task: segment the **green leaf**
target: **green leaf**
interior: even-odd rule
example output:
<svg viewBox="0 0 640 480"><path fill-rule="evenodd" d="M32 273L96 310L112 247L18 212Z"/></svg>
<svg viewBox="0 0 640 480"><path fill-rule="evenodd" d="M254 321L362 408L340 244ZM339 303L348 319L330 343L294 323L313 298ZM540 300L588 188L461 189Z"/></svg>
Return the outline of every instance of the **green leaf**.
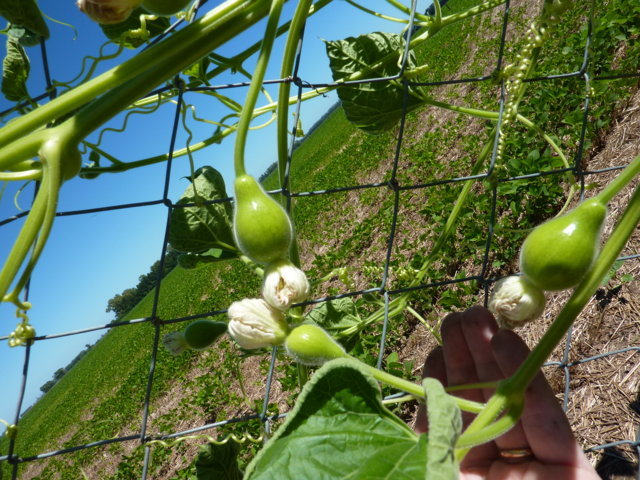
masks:
<svg viewBox="0 0 640 480"><path fill-rule="evenodd" d="M538 149L533 149L535 150L530 151L527 158L529 161L533 162L537 161L540 157L540 153Z"/></svg>
<svg viewBox="0 0 640 480"><path fill-rule="evenodd" d="M40 37L49 38L49 30L35 0L0 0L0 15L6 19L12 24L23 27L35 35Z"/></svg>
<svg viewBox="0 0 640 480"><path fill-rule="evenodd" d="M393 76L399 73L398 61L401 57L405 43L400 35L378 32L356 37L349 37L343 40L325 42L334 81L338 81L344 79L357 72L369 70L368 78L377 78ZM337 91L347 118L357 127L370 133L393 128L401 118L404 95L404 87L396 82L382 81L339 87ZM407 101L407 111L419 106L423 102L414 95L418 91L410 86ZM416 64L415 55L411 51L407 63L407 68L415 68ZM390 57L384 64L373 67L386 57Z"/></svg>
<svg viewBox="0 0 640 480"><path fill-rule="evenodd" d="M3 62L2 81L1 90L5 97L10 101L17 102L29 97L26 85L30 70L30 63L25 51L17 38L10 36L7 39L6 48L7 52Z"/></svg>
<svg viewBox="0 0 640 480"><path fill-rule="evenodd" d="M170 25L168 18L160 16L153 20L147 18L145 22L145 29L143 29L140 20L141 15L150 16L142 7L137 7L131 14L128 19L122 22L114 24L99 24L107 38L126 48L136 48L143 44L148 40L164 32Z"/></svg>
<svg viewBox="0 0 640 480"><path fill-rule="evenodd" d="M604 287L608 284L615 275L617 271L621 268L624 262L622 261L615 261L605 276L602 280L600 285Z"/></svg>
<svg viewBox="0 0 640 480"><path fill-rule="evenodd" d="M242 471L238 468L237 457L239 450L239 445L231 440L221 445L210 443L200 447L200 452L195 462L197 480L242 480Z"/></svg>
<svg viewBox="0 0 640 480"><path fill-rule="evenodd" d="M209 85L208 80L206 76L207 71L210 61L208 57L204 57L187 68L183 72L183 74L193 78L190 79L198 81L195 85L202 83L201 84Z"/></svg>
<svg viewBox="0 0 640 480"><path fill-rule="evenodd" d="M311 479L316 480L343 479L380 480L384 479L409 480L424 478L427 458L425 435L418 436L400 419L391 413L381 402L381 394L377 383L355 360L340 359L326 363L304 387L294 408L272 438L248 466L245 479L250 480L267 479L290 480Z"/></svg>
<svg viewBox="0 0 640 480"><path fill-rule="evenodd" d="M27 47L35 46L41 43L40 36L22 26L16 25L11 25L7 32L8 36L16 38L22 46Z"/></svg>
<svg viewBox="0 0 640 480"><path fill-rule="evenodd" d="M223 176L212 167L206 166L197 170L191 183L176 205L195 204L197 205L181 208L173 208L170 221L169 240L171 247L180 252L202 254L213 248L218 249L235 245L231 227L232 209L229 202L209 204L203 204L203 202L219 200L227 198ZM215 256L213 251L206 254Z"/></svg>
<svg viewBox="0 0 640 480"><path fill-rule="evenodd" d="M423 383L427 405L427 410L429 426L427 437L427 447L426 478L430 480L449 480L458 479L459 468L454 456L454 446L462 429L461 413L455 402L445 391L442 385L438 380L431 378L424 378Z"/></svg>
<svg viewBox="0 0 640 480"><path fill-rule="evenodd" d="M346 297L327 301L312 309L305 317L305 319L313 322L322 327L334 336L344 330L359 324L362 321L358 315L356 305L351 298Z"/></svg>

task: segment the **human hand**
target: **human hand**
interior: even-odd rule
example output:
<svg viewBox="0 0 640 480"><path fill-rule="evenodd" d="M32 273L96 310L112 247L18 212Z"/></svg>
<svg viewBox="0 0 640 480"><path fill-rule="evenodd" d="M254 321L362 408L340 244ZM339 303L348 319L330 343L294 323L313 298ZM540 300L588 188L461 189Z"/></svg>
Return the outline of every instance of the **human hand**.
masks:
<svg viewBox="0 0 640 480"><path fill-rule="evenodd" d="M471 449L460 465L461 478L468 480L484 479L493 480L539 479L544 480L588 480L600 478L584 454L574 437L567 419L544 376L540 371L525 393L525 406L520 421L509 431L493 441ZM464 312L450 314L444 320L441 327L443 345L430 353L424 364L423 377L434 377L446 386L495 381L511 376L528 355L529 349L521 338L512 331L500 329L491 313L483 307L472 307ZM494 391L488 389L465 390L455 395L479 402L486 402ZM417 415L415 429L419 434L428 430L425 408L422 404ZM470 422L474 415L463 411L464 429Z"/></svg>

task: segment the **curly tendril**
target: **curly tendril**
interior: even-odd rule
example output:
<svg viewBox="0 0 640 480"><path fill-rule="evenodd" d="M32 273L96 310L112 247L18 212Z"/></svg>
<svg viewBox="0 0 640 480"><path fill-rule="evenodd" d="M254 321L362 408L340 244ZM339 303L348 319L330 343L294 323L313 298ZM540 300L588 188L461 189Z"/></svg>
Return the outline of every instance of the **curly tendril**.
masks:
<svg viewBox="0 0 640 480"><path fill-rule="evenodd" d="M217 445L222 445L232 441L242 445L248 442L257 444L263 442L264 437L261 433L259 436L255 437L250 434L244 434L240 436L233 433L229 434L221 440L216 439L209 435L191 435L180 437L172 441L158 440L152 440L146 443L149 445L156 445L169 448L189 440L205 440L210 443Z"/></svg>

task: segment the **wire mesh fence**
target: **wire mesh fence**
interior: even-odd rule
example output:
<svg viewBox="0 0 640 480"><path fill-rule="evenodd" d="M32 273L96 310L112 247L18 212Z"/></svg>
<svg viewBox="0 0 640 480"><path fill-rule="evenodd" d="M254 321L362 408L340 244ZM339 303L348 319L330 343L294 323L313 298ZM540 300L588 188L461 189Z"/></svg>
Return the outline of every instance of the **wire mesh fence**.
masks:
<svg viewBox="0 0 640 480"><path fill-rule="evenodd" d="M496 178L499 135L496 135L488 167L482 172L409 183L398 175L407 138L408 91L410 87L419 86L437 87L466 84L495 84L500 86L498 126L500 130L507 100L503 84L497 82L494 74L424 82L411 81L404 76L409 56L409 41L405 45L398 75L337 83L322 83L297 76L304 37L300 38L294 74L290 77L271 80L264 83L288 83L297 88L296 119L304 108L303 92L325 88L347 88L351 85L398 81L404 90L403 114L395 132L394 160L383 170L384 181L364 182L343 186L303 191L298 191L291 187L290 176L295 143L295 134L291 140L283 187L272 192L287 196L289 210L294 202L316 197L347 193L380 192L392 206L386 239L384 259L377 287L346 289L339 293L309 300L305 305L313 305L344 297L379 296L385 308L380 331L377 365L380 369L388 349L389 311L393 297L408 292L420 292L459 284L480 285L485 305L492 284L498 279L492 276L491 253L494 248L494 234L500 185L550 176L574 175L583 196L587 186L601 177L624 168L626 164L591 169L584 162L587 126L590 121L590 93L593 82L626 78L640 78L638 71L591 77L590 69L593 22L597 21L596 2L592 2L590 11L586 17L587 33L584 38L582 64L579 69L540 76L525 81L552 85L556 81L575 79L580 82L583 99L580 140L570 167ZM398 287L390 282L398 223L408 207L405 192L426 191L444 186L470 183L490 183L491 208L486 217L476 219L487 224L482 250L482 261L478 274L423 283L417 286ZM63 337L146 324L151 327L153 342L148 367L145 397L139 420L139 429L133 434L107 438L33 455L24 455L16 446L16 437L10 439L8 450L0 455L0 461L11 465L13 478L18 478L20 466L30 462L115 443L129 442L145 447L140 475L148 479L153 446L159 442L200 434L214 435L219 427L251 421L261 421L266 437L270 433L272 423L287 414L267 414L278 359L274 348L265 378L266 387L261 412L214 421L198 427L159 435L149 434L150 406L163 326L200 318L225 316L226 309L210 311L174 318L161 318L158 313L161 291L162 275L158 273L151 315L133 320L119 321L78 330L38 336L24 348L22 384L12 423L19 429L31 354L43 342ZM186 207L175 203L169 197L169 185L172 177L173 153L181 126L180 113L186 98L192 92L178 77L174 84L150 93L149 98L171 89L178 88L162 197L141 202L109 205L97 208L62 211L57 213L59 217L94 214L100 212L164 206L167 213L164 237L158 259L162 273L168 247L169 220L174 209ZM579 366L626 355L632 358L640 351L640 346L632 345L573 360L571 331L564 345L562 359L548 362L547 366L560 372L563 378L562 401L566 411L572 394L574 371ZM586 451L600 452L631 465L633 472L629 474L640 478L637 459L640 455L640 429L630 438L586 446ZM503 57L510 24L510 2L506 0L501 10L498 51L492 71L499 72L504 65ZM41 41L45 92L33 99L38 101L54 97L47 59L46 42ZM193 91L211 91L246 87L248 83L240 83L194 88ZM635 454L635 466L619 453L618 447L626 448ZM413 26L416 10L415 0L408 16L408 32L416 32ZM11 224L29 213L23 212L0 221L0 227ZM621 262L638 262L640 253L632 253L620 258ZM180 27L181 19L166 30L165 35ZM231 197L218 202L232 202ZM154 42L163 39L161 34ZM634 368L627 373L633 376Z"/></svg>

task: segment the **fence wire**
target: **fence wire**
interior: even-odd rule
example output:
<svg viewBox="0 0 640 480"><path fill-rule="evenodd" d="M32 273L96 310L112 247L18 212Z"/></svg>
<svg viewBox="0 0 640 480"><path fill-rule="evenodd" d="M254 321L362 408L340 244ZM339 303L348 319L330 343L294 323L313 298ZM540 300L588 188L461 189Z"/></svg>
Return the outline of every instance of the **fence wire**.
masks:
<svg viewBox="0 0 640 480"><path fill-rule="evenodd" d="M340 187L308 191L291 191L289 186L291 162L294 148L295 134L291 140L283 187L272 192L287 196L289 210L293 199L367 190L383 190L393 199L392 218L383 269L378 287L348 291L335 295L312 299L300 305L313 305L340 298L376 294L384 300L385 311L380 338L377 368L381 367L386 347L386 336L388 331L390 299L398 294L478 281L483 286L485 307L490 287L497 279L488 276L498 195L498 184L550 175L574 174L584 191L587 177L622 169L626 164L595 170L583 170L582 161L590 104L588 92L593 81L640 77L639 72L590 78L587 70L589 65L595 2L590 15L582 65L575 71L526 79L525 82L544 82L568 78L582 79L585 93L581 136L573 167L502 178L493 183L491 207L480 274L450 280L429 282L413 287L392 289L388 284L392 253L401 204L400 194L404 191L421 190L439 186L464 182L489 180L494 168L497 151L497 134L488 170L481 174L455 177L411 184L401 184L397 176L405 135L408 91L410 86L439 86L496 81L493 75L426 82L412 82L403 77L409 54L408 40L402 58L400 72L395 76L336 83L319 83L298 77L304 30L301 35L293 75L287 78L267 80L265 84L289 83L297 88L297 101L295 105L295 119L300 117L303 91L321 88L400 80L404 89L403 113L397 131L395 151L388 181L356 184ZM83 329L38 336L25 347L21 387L15 411L14 425L19 426L32 349L41 342L63 337L148 323L154 326L153 345L146 384L146 390L139 431L134 434L101 440L24 457L16 449L16 436L10 439L8 453L0 456L0 461L12 465L12 479L17 478L19 465L26 463L110 444L136 441L145 447L141 478L148 478L153 443L209 432L227 425L260 420L268 436L272 422L287 415L252 414L213 422L199 427L157 436L147 435L151 394L162 326L225 314L227 310L217 310L176 318L161 318L157 315L160 298L160 288L168 244L169 220L173 209L192 205L173 203L168 195L176 139L180 126L180 112L186 95L193 92L247 87L249 81L189 89L177 78L174 86L167 86L149 93L148 98L178 86L178 93L164 181L163 196L155 200L57 212L59 217L91 214L101 212L165 205L167 218L151 312L149 317L92 326ZM548 362L545 366L559 369L564 377L563 406L566 412L571 394L572 367L602 360L618 355L640 352L640 346L631 346L572 361L568 360L573 338L570 330L567 336L561 361ZM585 451L600 451L615 459L629 462L617 453L616 447L627 446L640 458L640 427L633 438L590 446ZM46 93L33 97L36 101L56 98L56 91L51 82L45 40L40 44ZM499 47L495 71L501 70L509 22L510 0L504 4ZM262 411L267 412L277 360L275 348L271 356ZM500 92L498 130L502 124L502 116L506 102L503 82ZM0 228L27 215L28 211L0 220ZM182 23L182 19L172 25L151 43L159 41ZM412 0L408 31L412 33L416 5ZM639 253L621 257L618 261L638 261ZM232 202L231 197L206 203ZM636 463L634 476L640 480L640 470ZM19 105L0 114L20 109ZM28 298L28 285L25 291L25 302ZM0 336L0 342L8 339Z"/></svg>

